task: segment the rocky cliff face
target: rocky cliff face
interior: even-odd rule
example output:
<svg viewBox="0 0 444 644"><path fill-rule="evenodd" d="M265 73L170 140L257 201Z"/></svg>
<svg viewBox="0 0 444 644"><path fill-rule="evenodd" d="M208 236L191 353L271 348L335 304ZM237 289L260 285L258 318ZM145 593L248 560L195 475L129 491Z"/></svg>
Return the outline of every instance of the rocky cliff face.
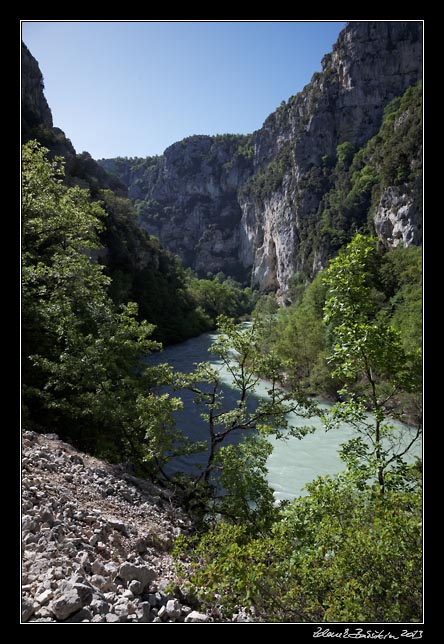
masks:
<svg viewBox="0 0 444 644"><path fill-rule="evenodd" d="M329 169L337 158L337 146L348 141L356 151L377 133L381 124L384 107L395 97L401 95L408 87L417 83L421 76L421 27L420 23L388 22L349 23L341 33L332 53L323 58L321 73L316 73L301 93L293 97L266 120L262 129L253 134L255 176L243 188L240 200L243 215L241 222L243 245L241 251L242 260L251 266L253 282L263 290L286 290L291 276L297 272L310 278L327 263L329 253L317 234L317 225L322 215L322 198L335 181ZM403 200L397 189L395 202L390 199L396 193L387 191L384 208L392 213L392 218L398 218L398 228L409 227L408 216L398 217L398 206ZM379 226L378 231L383 238L387 227ZM411 239L411 235L398 231L403 239Z"/></svg>
<svg viewBox="0 0 444 644"><path fill-rule="evenodd" d="M121 159L103 160L99 162L106 170L116 173L128 186L128 196L133 199L139 214L139 224L149 233L158 237L164 246L181 257L185 265L192 266L201 276L221 271L245 280L249 274L239 257L241 238L240 220L242 215L237 192L253 172L251 137L231 135L213 137L207 136L194 136L174 144L165 151L163 156L145 159Z"/></svg>
<svg viewBox="0 0 444 644"><path fill-rule="evenodd" d="M413 244L417 245L422 242L422 206L421 181L414 184L405 184L401 186L391 186L387 188L381 197L374 218L374 225L378 236L387 247L408 246Z"/></svg>
<svg viewBox="0 0 444 644"><path fill-rule="evenodd" d="M53 122L51 112L43 92L44 87L42 75L37 62L33 57L24 43L22 43L22 74L21 89L23 126L25 130L37 125L42 124L48 127L53 127Z"/></svg>
<svg viewBox="0 0 444 644"><path fill-rule="evenodd" d="M230 137L191 137L168 148L162 158L141 160L102 160L103 167L115 171L127 184L130 195L138 205L141 226L158 237L164 245L201 273L221 271L243 278L251 276L252 283L264 291L271 290L285 294L292 276L297 272L309 279L326 264L334 249L322 241L321 228L325 196L334 187L338 145L348 143L356 153L380 129L385 105L421 79L422 63L422 25L418 22L351 22L341 33L331 53L322 58L322 72L317 72L304 90L281 105L250 138ZM375 223L377 233L387 245L418 243L418 199L412 201L413 187L407 186L387 186L378 208ZM357 223L353 220L348 230L342 231L344 241ZM367 219L367 211L358 215L359 221Z"/></svg>

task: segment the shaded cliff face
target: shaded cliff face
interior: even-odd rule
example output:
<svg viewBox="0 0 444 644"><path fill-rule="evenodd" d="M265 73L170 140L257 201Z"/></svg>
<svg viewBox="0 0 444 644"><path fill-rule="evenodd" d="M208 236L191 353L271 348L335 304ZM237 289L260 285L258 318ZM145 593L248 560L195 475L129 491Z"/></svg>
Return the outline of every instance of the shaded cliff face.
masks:
<svg viewBox="0 0 444 644"><path fill-rule="evenodd" d="M21 87L22 109L22 126L25 133L32 128L40 124L49 127L53 126L52 114L49 107L43 92L44 87L43 78L37 62L33 57L24 43L22 43L22 74Z"/></svg>
<svg viewBox="0 0 444 644"><path fill-rule="evenodd" d="M338 146L349 145L351 159L380 130L386 105L419 81L422 70L422 26L420 22L352 22L342 31L332 52L322 59L322 69L301 92L280 106L251 137L191 137L168 148L162 157L143 160L101 160L101 165L119 176L127 184L129 196L135 200L141 225L190 266L202 273L221 271L242 279L248 278L263 291L276 291L283 297L295 272L310 280L356 229L366 226L369 213L379 236L387 246L420 242L417 175L414 189L410 180L401 185L387 185L376 210L369 195L360 206L336 215L336 224L342 218L342 229L328 234L328 196L337 189L342 175L338 168Z"/></svg>
<svg viewBox="0 0 444 644"><path fill-rule="evenodd" d="M194 136L174 144L165 151L163 156L144 159L115 159L99 161L103 168L118 175L128 186L128 196L133 199L139 215L139 224L149 233L158 237L163 245L180 257L186 266L190 266L203 276L222 271L243 281L249 278L249 268L240 261L239 253L241 232L240 223L242 214L238 199L239 189L252 174L253 170L251 137L238 135Z"/></svg>
<svg viewBox="0 0 444 644"><path fill-rule="evenodd" d="M54 126L52 114L44 94L44 88L43 77L37 61L26 46L22 41L21 58L21 108L22 144L34 138L45 147L49 149L50 157L61 156L65 159L65 183L69 185L77 185L83 188L88 188L93 196L97 198L98 190L105 188L110 189L122 197L126 192L126 187L116 176L112 176L104 171L88 152L77 153L70 140L60 128Z"/></svg>

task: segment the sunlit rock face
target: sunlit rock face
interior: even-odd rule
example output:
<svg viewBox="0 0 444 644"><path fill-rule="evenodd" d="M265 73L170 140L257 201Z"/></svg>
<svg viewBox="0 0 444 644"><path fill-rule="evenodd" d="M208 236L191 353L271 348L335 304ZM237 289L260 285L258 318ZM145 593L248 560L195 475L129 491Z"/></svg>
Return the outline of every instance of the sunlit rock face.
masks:
<svg viewBox="0 0 444 644"><path fill-rule="evenodd" d="M314 74L309 84L270 115L261 128L250 136L225 135L216 137L200 136L190 137L169 147L162 156L143 159L111 159L99 161L104 168L118 175L125 184L138 209L140 225L201 275L220 271L252 284L263 291L274 291L284 296L294 273L301 273L309 279L328 263L329 252L318 232L322 198L331 187L338 145L347 141L357 150L379 131L385 105L420 80L422 71L422 22L350 22L340 34L332 52L323 57L321 71ZM421 214L418 187L407 185L386 190L376 211L375 229L385 245L420 243Z"/></svg>

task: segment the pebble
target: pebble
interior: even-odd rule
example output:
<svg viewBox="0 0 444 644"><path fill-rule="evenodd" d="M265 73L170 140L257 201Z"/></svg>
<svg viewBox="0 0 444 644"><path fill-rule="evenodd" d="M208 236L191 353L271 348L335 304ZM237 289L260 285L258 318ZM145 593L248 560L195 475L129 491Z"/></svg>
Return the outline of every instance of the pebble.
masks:
<svg viewBox="0 0 444 644"><path fill-rule="evenodd" d="M138 580L141 584L144 589L150 582L154 580L157 576L156 572L151 568L145 565L139 566L133 564L129 562L125 562L120 566L118 576L123 580L129 582L133 580Z"/></svg>
<svg viewBox="0 0 444 644"><path fill-rule="evenodd" d="M46 603L53 598L53 594L52 590L48 589L46 589L40 594L35 597L35 602L36 602L41 605Z"/></svg>

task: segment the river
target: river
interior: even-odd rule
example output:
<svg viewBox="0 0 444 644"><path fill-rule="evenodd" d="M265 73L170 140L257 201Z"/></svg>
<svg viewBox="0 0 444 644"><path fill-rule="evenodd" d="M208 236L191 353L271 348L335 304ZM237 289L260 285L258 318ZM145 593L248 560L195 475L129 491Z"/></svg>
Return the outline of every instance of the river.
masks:
<svg viewBox="0 0 444 644"><path fill-rule="evenodd" d="M274 490L276 500L291 499L306 494L304 486L318 476L337 473L344 469L344 464L338 456L339 445L353 436L353 430L345 425L326 433L317 417L308 420L290 413L289 420L295 426L314 426L317 430L300 440L292 437L282 440L270 437L274 450L267 462L269 483ZM163 351L149 356L148 363L152 365L167 362L177 370L187 373L192 372L194 363L209 362L220 371L223 383L224 405L228 409L237 399L235 391L230 387L231 381L230 374L216 356L207 351L216 337L216 333L206 333L180 344L168 347ZM175 413L177 425L185 435L194 441L205 440L208 432L205 422L199 417L202 410L193 403L194 395L188 391L181 391L176 394L182 398L184 405L183 411ZM206 462L205 452L194 455L178 458L168 466L167 470L171 473L175 471L197 471L197 466ZM268 388L266 382L260 381L256 390L257 396L265 396ZM418 443L410 458L421 454L421 447ZM236 443L241 437L232 434L227 438ZM328 408L327 402L320 405Z"/></svg>

